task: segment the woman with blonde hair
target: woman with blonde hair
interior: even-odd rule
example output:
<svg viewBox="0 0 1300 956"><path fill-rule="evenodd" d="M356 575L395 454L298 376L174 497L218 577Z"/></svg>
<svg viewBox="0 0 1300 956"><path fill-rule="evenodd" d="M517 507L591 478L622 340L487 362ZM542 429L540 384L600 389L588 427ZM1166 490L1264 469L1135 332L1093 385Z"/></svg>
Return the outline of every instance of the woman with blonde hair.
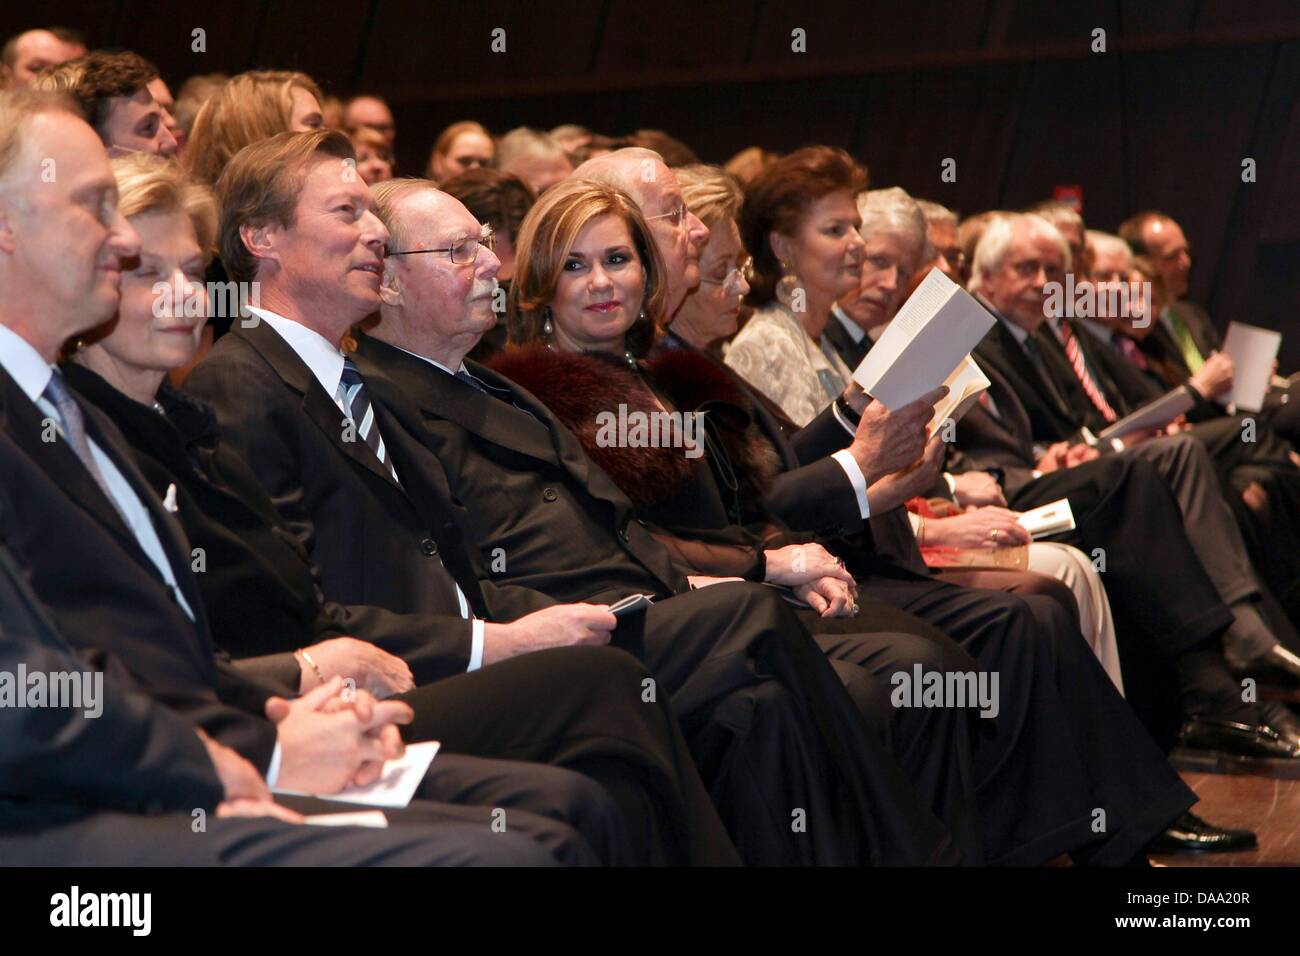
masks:
<svg viewBox="0 0 1300 956"><path fill-rule="evenodd" d="M198 180L209 185L213 185L231 158L246 146L287 130L299 132L320 128L324 125L322 105L324 98L319 86L306 74L293 71L250 71L233 77L208 99L196 116L185 151L185 161L188 172Z"/></svg>

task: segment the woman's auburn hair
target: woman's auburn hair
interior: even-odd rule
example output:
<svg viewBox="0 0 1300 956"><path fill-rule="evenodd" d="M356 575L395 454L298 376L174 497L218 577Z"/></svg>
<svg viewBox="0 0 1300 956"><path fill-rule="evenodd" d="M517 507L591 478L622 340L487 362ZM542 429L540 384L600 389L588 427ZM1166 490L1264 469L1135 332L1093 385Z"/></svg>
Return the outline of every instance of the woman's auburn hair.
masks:
<svg viewBox="0 0 1300 956"><path fill-rule="evenodd" d="M751 182L745 192L739 223L742 241L752 257L753 276L745 302L758 309L774 301L776 286L782 275L782 265L770 246L769 234L775 231L787 236L795 235L808 206L832 193L845 192L854 197L868 187L868 171L843 149L821 145L801 148L776 160Z"/></svg>
<svg viewBox="0 0 1300 956"><path fill-rule="evenodd" d="M568 179L548 189L523 219L516 242L516 258L507 311L509 344L522 345L544 341L543 327L561 275L579 233L592 221L607 215L616 216L628 226L644 275L642 310L625 338L626 349L638 358L648 354L658 337L666 301L665 269L646 222L635 202L624 192L603 182Z"/></svg>
<svg viewBox="0 0 1300 956"><path fill-rule="evenodd" d="M290 129L292 114L292 91L296 88L303 89L323 104L322 90L307 74L294 71L250 71L235 76L209 97L196 115L185 150L185 162L193 178L210 185L214 184L231 158L246 146Z"/></svg>

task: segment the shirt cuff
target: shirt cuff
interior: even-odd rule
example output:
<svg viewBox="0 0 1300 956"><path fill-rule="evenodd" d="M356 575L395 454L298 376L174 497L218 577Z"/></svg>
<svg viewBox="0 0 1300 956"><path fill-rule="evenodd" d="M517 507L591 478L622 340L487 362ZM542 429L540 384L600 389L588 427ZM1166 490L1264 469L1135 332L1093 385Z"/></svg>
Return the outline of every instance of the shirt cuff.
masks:
<svg viewBox="0 0 1300 956"><path fill-rule="evenodd" d="M867 484L861 469L853 455L846 448L836 452L830 456L841 466L849 480L855 492L858 501L861 517L864 521L870 517L870 509L867 492Z"/></svg>
<svg viewBox="0 0 1300 956"><path fill-rule="evenodd" d="M481 666L483 654L485 627L485 621L476 618L472 623L472 647L467 672L477 671Z"/></svg>
<svg viewBox="0 0 1300 956"><path fill-rule="evenodd" d="M265 777L268 787L272 788L276 785L280 768L282 755L281 746L278 739L274 746L270 762Z"/></svg>
<svg viewBox="0 0 1300 956"><path fill-rule="evenodd" d="M956 495L956 482L955 477L950 473L944 472L942 476L955 501Z"/></svg>
<svg viewBox="0 0 1300 956"><path fill-rule="evenodd" d="M831 403L832 412L834 417L849 435L851 437L856 437L857 425L847 419L841 410L838 399Z"/></svg>

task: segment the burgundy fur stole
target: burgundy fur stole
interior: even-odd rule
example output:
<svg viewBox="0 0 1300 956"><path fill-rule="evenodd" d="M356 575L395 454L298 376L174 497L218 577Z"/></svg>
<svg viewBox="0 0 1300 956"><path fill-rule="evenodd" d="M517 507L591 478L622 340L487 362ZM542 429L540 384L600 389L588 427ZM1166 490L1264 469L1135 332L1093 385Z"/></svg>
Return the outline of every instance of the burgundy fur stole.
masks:
<svg viewBox="0 0 1300 956"><path fill-rule="evenodd" d="M753 403L746 392L737 385L731 373L708 358L687 349L664 349L646 364L647 373L660 391L669 397L676 408L683 411L704 410L714 426L714 433L720 437L735 472L741 499L749 501L760 501L781 469L777 451L754 423Z"/></svg>
<svg viewBox="0 0 1300 956"><path fill-rule="evenodd" d="M654 447L603 447L597 443L600 412L617 412L619 403L626 403L629 412L659 410L647 385L621 360L597 353L567 353L536 345L505 348L488 362L489 366L534 394L578 437L590 458L597 463L636 505L648 505L668 500L692 479L693 468L706 466L703 458L687 459L680 448Z"/></svg>
<svg viewBox="0 0 1300 956"><path fill-rule="evenodd" d="M494 370L531 391L579 438L588 454L637 505L649 505L669 500L692 480L695 468L706 466L704 458L687 459L679 447L602 447L596 442L600 427L596 417L603 412L617 413L620 402L630 411L654 412L660 409L644 380L621 360L602 354L565 353L534 345L506 349L488 363ZM748 427L750 407L745 395L710 360L682 350L669 350L644 365L645 373L674 410L688 412L704 409L715 427L740 481L742 496L761 495L779 466L775 451L756 429Z"/></svg>

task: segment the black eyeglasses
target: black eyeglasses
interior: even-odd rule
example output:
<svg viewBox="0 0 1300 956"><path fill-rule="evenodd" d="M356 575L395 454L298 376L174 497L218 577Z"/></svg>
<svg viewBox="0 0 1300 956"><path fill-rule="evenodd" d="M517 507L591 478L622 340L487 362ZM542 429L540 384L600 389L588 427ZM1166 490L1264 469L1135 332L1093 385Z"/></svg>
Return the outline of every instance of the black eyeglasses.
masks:
<svg viewBox="0 0 1300 956"><path fill-rule="evenodd" d="M438 253L449 253L452 264L466 264L476 260L480 246L486 246L490 251L494 251L495 241L495 235L490 226L484 226L480 235L476 237L467 237L458 241L453 246L433 249L421 249L386 253L389 257L415 254Z"/></svg>

